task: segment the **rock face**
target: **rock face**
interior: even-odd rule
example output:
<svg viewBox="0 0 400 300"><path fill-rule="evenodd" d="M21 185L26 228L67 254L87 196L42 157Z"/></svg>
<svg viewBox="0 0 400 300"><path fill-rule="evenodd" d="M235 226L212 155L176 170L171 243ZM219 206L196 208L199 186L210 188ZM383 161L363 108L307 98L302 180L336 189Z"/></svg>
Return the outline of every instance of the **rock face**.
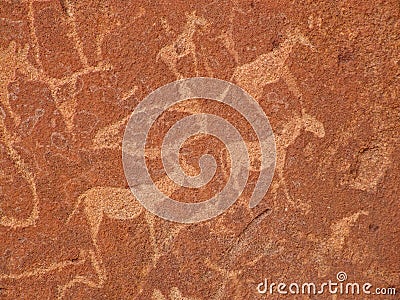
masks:
<svg viewBox="0 0 400 300"><path fill-rule="evenodd" d="M259 299L278 296L258 293L257 286L264 281L292 283L340 281L347 272L347 282L372 283L371 293L377 288L400 287L399 187L400 173L400 93L399 2L394 0L375 3L330 2L222 1L135 1L9 0L0 3L0 299ZM171 126L184 117L204 112L217 113L239 129L248 148L251 164L245 189L235 204L217 218L194 224L184 224L163 220L143 208L130 191L124 175L121 156L124 129L133 110L150 92L172 81L198 76L219 78L236 84L253 96L267 116L274 133L277 153L275 173L270 189L258 206L249 209L248 203L258 178L260 149L257 138L246 120L230 108L207 99L189 99L165 110L149 132L145 153L150 175L158 189L176 201L193 202L205 201L220 191L228 181L232 161L225 145L216 137L203 134L191 137L182 144L179 159L183 172L193 177L200 173L199 159L205 154L212 155L217 163L215 176L205 186L195 189L180 186L165 175L160 149L163 139ZM337 299L325 289L322 299ZM355 295L341 295L345 299L354 299Z"/></svg>

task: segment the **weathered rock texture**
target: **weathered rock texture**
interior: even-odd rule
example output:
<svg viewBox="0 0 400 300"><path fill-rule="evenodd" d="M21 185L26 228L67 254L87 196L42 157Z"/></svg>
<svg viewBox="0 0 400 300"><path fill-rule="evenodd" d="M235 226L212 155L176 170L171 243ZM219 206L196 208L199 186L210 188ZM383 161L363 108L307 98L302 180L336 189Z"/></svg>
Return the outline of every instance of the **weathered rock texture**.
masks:
<svg viewBox="0 0 400 300"><path fill-rule="evenodd" d="M322 282L335 279L338 271L345 271L352 282L370 282L376 287L399 286L400 255L399 210L400 155L399 148L400 104L400 7L398 1L295 1L141 1L1 0L0 8L0 299L261 299L267 296L257 293L256 286L266 278L275 282ZM258 173L252 169L245 191L235 204L224 214L207 222L185 225L162 220L143 209L129 192L122 168L121 143L126 122L137 104L153 90L176 79L197 76L215 77L236 83L252 95L267 114L276 138L277 162L274 180L264 200L254 209L248 209L248 201ZM178 201L193 202L208 199L226 183L230 162L223 144L211 137L201 136L188 140L181 151L181 166L191 176L199 173L198 158L205 153L216 155L219 166L215 180L206 188L195 191L180 188L165 178L157 151L166 128L184 116L213 109L213 102L195 99L168 110L151 133L147 159L154 179L162 191ZM246 127L235 114L227 109L218 111L238 126ZM253 154L257 152L250 131L247 139ZM323 299L337 299L327 293Z"/></svg>

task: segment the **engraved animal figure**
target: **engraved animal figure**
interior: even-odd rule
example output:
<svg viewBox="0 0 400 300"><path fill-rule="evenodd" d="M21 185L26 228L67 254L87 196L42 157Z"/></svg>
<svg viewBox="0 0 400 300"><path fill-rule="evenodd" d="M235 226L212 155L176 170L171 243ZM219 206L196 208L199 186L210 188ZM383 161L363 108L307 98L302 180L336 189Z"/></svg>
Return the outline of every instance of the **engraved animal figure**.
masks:
<svg viewBox="0 0 400 300"><path fill-rule="evenodd" d="M314 49L310 41L297 30L288 30L286 38L279 47L270 52L261 55L253 61L236 68L232 77L233 79L256 99L259 100L262 95L264 86L282 79L287 84L288 88L299 101L301 112L299 113L294 112L295 116L288 121L281 132L275 136L277 149L277 157L276 168L279 181L271 187L276 196L276 190L279 186L283 187L286 198L290 203L294 204L284 177L284 170L287 149L301 134L305 130L313 133L320 138L325 137L324 125L314 117L308 114L303 106L302 98L303 96L296 79L292 74L286 62L294 48L298 43Z"/></svg>
<svg viewBox="0 0 400 300"><path fill-rule="evenodd" d="M91 256L91 260L98 277L98 282L94 282L86 277L78 276L59 289L59 299L63 298L67 290L76 284L82 283L94 288L102 288L107 278L107 272L103 266L101 253L98 244L98 236L100 225L104 215L113 219L124 220L128 220L136 218L143 213L143 207L136 199L129 189L110 187L94 187L79 196L75 207L66 222L68 224L78 211L81 204L84 208L84 212L90 228L92 242L95 249ZM160 240L156 240L155 225L154 215L145 212L145 220L149 227L150 239L154 252L153 259L151 263L144 269L143 274L148 274L155 266L160 257L169 249L175 238L183 228L182 224L174 225L170 228L166 227L165 237L163 237L162 231L157 233ZM143 292L143 282L139 285L138 296Z"/></svg>
<svg viewBox="0 0 400 300"><path fill-rule="evenodd" d="M193 13L187 16L187 22L182 33L178 35L175 41L171 44L165 46L161 49L157 55L156 60L161 59L175 75L179 79L183 78L182 74L177 70L177 64L180 59L186 56L191 55L193 60L196 72L198 64L196 54L196 47L193 41L193 36L196 30L197 26L206 26L208 23L204 18L196 16L195 11Z"/></svg>
<svg viewBox="0 0 400 300"><path fill-rule="evenodd" d="M78 210L80 205L83 204L84 208L84 213L87 219L91 233L91 237L95 251L95 255L93 258L93 264L94 264L98 278L98 283L94 282L85 277L77 276L64 286L60 288L59 294L59 298L62 298L65 294L66 290L78 283L86 284L91 287L100 288L103 286L107 278L107 273L102 262L102 256L98 246L98 233L104 214L113 219L124 220L132 219L138 217L142 211L142 207L137 201L129 189L109 187L96 187L91 189L90 189L78 197L78 200L75 207L66 222L68 224Z"/></svg>
<svg viewBox="0 0 400 300"><path fill-rule="evenodd" d="M39 218L39 199L36 184L35 177L13 145L18 137L7 129L4 119L9 117L17 128L21 122L20 116L13 111L8 98L8 84L16 79L16 70L30 81L38 81L46 84L49 88L57 109L62 115L68 131L72 131L73 127L72 119L75 113L76 100L74 91L65 99L59 99L58 92L65 85L75 86L79 77L91 73L111 70L112 66L101 61L95 66L89 66L83 52L83 46L76 32L74 8L70 2L66 0L62 1L66 6L71 34L82 63L83 68L67 76L60 78L49 77L44 70L40 57L39 43L36 34L33 4L35 0L24 0L23 2L28 4L28 15L31 43L36 67L32 64L28 58L30 47L28 43L22 47L18 46L15 41L11 41L7 48L0 50L0 141L4 146L5 155L10 157L17 170L28 183L32 196L33 206L29 217L24 220L20 220L0 214L0 226L7 226L13 229L34 226ZM19 274L0 274L0 280L15 280L42 275L47 273L59 271L66 267L80 265L90 259L99 277L98 283L81 276L77 276L63 287L63 291L77 283L81 282L93 287L101 285L104 280L102 266L95 251L91 250L81 250L78 260L56 262L48 266L25 271ZM48 0L36 0L39 2Z"/></svg>
<svg viewBox="0 0 400 300"><path fill-rule="evenodd" d="M286 62L297 43L310 47L312 49L314 48L308 39L296 30L293 32L289 29L286 40L282 42L280 46L272 51L261 55L251 62L238 67L234 70L233 78L239 85L245 87L250 94L258 100L262 94L264 86L282 79L286 82L290 91L297 97L301 97L302 94L296 83L296 79L292 74Z"/></svg>
<svg viewBox="0 0 400 300"><path fill-rule="evenodd" d="M30 216L25 220L18 220L14 218L0 215L0 225L7 226L14 228L22 228L35 225L39 215L39 200L36 189L36 185L34 175L28 169L23 160L13 146L13 141L17 138L7 130L4 118L11 117L15 126L19 126L21 122L20 116L13 112L12 108L8 99L8 84L15 79L15 71L17 70L28 77L30 80L44 82L50 87L54 99L57 99L56 92L59 87L67 83L76 81L79 76L91 72L108 69L108 66L104 67L87 68L80 72L75 73L68 77L60 79L49 77L44 73L42 69L37 69L30 64L28 60L29 45L26 45L22 48L17 48L16 44L13 40L9 45L7 49L0 50L0 139L6 147L6 151L8 155L14 162L19 173L22 174L29 185L33 196L33 207ZM66 120L63 107L56 102L56 106L63 116L65 122L68 126L68 120Z"/></svg>
<svg viewBox="0 0 400 300"><path fill-rule="evenodd" d="M84 208L84 212L90 228L93 250L80 250L80 254L78 259L73 261L68 260L54 263L48 266L26 271L19 274L0 274L0 280L12 280L32 277L62 270L67 267L82 265L87 261L91 263L98 277L97 282L83 275L77 275L71 280L65 284L59 287L57 299L61 299L65 297L67 290L78 284L83 284L93 288L102 288L107 279L107 273L102 261L102 256L98 246L98 232L104 215L114 219L124 220L131 219L139 216L143 210L141 205L138 203L129 189L106 187L95 187L87 191L78 197L78 200L74 209L67 220L67 225L83 203ZM154 239L154 232L152 224L150 222L150 232L152 232L152 239Z"/></svg>

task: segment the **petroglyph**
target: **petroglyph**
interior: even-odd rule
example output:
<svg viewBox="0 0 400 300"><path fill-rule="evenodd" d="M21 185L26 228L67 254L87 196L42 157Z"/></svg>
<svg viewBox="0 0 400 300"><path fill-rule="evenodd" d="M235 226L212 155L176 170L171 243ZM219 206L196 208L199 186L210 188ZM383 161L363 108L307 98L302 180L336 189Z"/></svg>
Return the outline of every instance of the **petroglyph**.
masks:
<svg viewBox="0 0 400 300"><path fill-rule="evenodd" d="M34 130L35 127L44 114L45 113L44 109L36 109L34 114L30 116L26 119L22 121L20 125L20 129L21 135L27 136L31 134Z"/></svg>
<svg viewBox="0 0 400 300"><path fill-rule="evenodd" d="M279 181L272 183L272 192L277 196L278 188L282 187L287 200L292 204L296 205L300 204L294 200L290 194L284 175L284 171L285 167L287 150L304 131L309 131L316 135L317 137L321 138L325 136L325 132L324 127L322 123L306 113L301 116L297 114L285 123L280 133L275 135L277 149L277 153L276 170L278 177ZM306 209L307 212L307 206Z"/></svg>
<svg viewBox="0 0 400 300"><path fill-rule="evenodd" d="M310 41L297 30L288 30L286 40L282 42L280 46L269 53L263 54L253 61L247 64L237 67L232 77L236 82L254 97L259 100L262 95L264 87L279 80L283 80L287 84L288 88L299 101L301 110L300 113L294 112L294 116L287 121L280 133L275 133L277 152L277 158L276 169L278 176L278 182L272 183L272 190L276 198L278 188L282 187L287 200L295 206L300 204L291 197L286 181L285 183L284 170L286 159L287 148L292 145L304 130L311 132L320 138L325 137L325 132L323 124L314 117L308 114L303 106L302 99L303 95L297 84L297 80L292 74L286 63L296 44L300 44L312 48L314 48ZM305 205L300 203L301 206Z"/></svg>
<svg viewBox="0 0 400 300"><path fill-rule="evenodd" d="M298 276L297 264L287 264L292 259L304 259L307 268L329 279L336 273L331 266L343 268L350 262L364 278L390 284L400 281L396 270L396 249L390 240L395 232L395 188L399 115L384 119L393 111L398 111L396 82L399 61L393 58L396 51L394 33L397 17L387 4L375 7L376 14L355 14L351 5L344 6L346 19L331 18L331 6L318 3L307 11L307 5L295 5L291 8L261 1L233 1L227 5L182 2L180 6L160 8L150 3L139 4L116 1L30 0L10 1L1 2L0 34L5 36L0 47L0 152L2 161L0 196L6 201L22 185L28 204L23 216L13 215L14 201L6 205L7 211L0 211L1 246L0 251L0 298L100 298L201 299L232 299L255 298L252 288L265 272L274 269L277 276ZM162 71L177 78L190 77L206 72L210 77L231 78L274 114L271 119L277 146L276 178L272 184L272 207L279 214L267 224L260 224L261 218L247 224L240 224L248 217L254 217L257 212L246 207L219 218L207 225L190 226L218 240L218 245L200 245L207 239L183 233L187 226L161 220L142 208L118 176L123 171L111 166L120 156L123 129L128 119L125 113L139 102L143 92L152 90L168 79ZM112 224L130 232L117 248L127 252L115 261L107 236L111 230L104 225L118 219L126 222ZM58 36L43 36L51 22L61 22L76 58L62 51ZM323 198L313 194L307 177L297 186L291 185L298 175L313 173ZM167 195L181 195L166 177L156 176L156 185ZM196 103L192 106L178 105L172 116L201 113L204 105ZM322 229L314 212L302 218L297 211L284 210L280 203L291 208L301 205L304 213L314 208L328 224ZM167 274L186 267L201 277L180 277L171 285ZM335 71L340 46L348 47L352 59ZM282 43L274 43L272 52L266 53L264 41L283 32ZM182 159L181 165L186 174L197 175L197 165ZM259 145L251 139L246 145L250 155L260 157ZM250 62L240 55L247 48L257 50L260 55ZM71 75L54 78L45 70L67 70L74 69ZM66 167L42 154L46 151L65 157ZM160 149L146 148L146 160L154 160L160 156ZM354 194L363 207L348 213ZM303 25L304 35L295 29L284 32L284 28L293 24ZM68 235L76 229L87 231L72 241ZM121 96L122 88L139 83L140 96L136 87ZM101 99L91 94L90 84L99 87ZM229 179L229 163L217 175ZM72 260L64 249L80 250ZM52 232L54 245L46 243L45 234ZM340 113L340 108L349 109L335 120L332 111ZM223 164L229 160L221 152L217 162ZM253 176L258 170L257 162L249 166ZM307 31L311 40L321 51L317 52L305 36ZM286 241L282 233L299 233ZM179 246L185 251L178 260L175 255ZM63 67L57 65L57 57L65 58ZM306 161L300 162L303 142ZM363 24L362 15L367 25L356 28L351 24ZM385 107L371 109L377 103L385 103ZM44 95L47 105L37 105ZM59 285L58 294L54 295L54 285ZM370 10L368 5L359 9L365 12ZM309 231L318 232L318 238L312 236ZM294 16L297 9L301 9L302 15ZM51 256L42 261L40 254ZM220 248L227 240L233 243ZM165 32L160 32L159 19ZM238 67L231 72L232 62ZM307 74L300 69L310 67ZM330 199L335 193L340 199ZM55 173L47 173L54 166ZM60 226L67 217L67 225Z"/></svg>
<svg viewBox="0 0 400 300"><path fill-rule="evenodd" d="M117 122L105 127L98 130L92 142L93 146L92 145L93 149L122 149L122 129L126 123L130 116L128 116Z"/></svg>
<svg viewBox="0 0 400 300"><path fill-rule="evenodd" d="M72 94L72 97L67 99L60 98L58 92L63 85L70 84L76 86L78 78L84 75L94 72L98 72L111 70L111 66L101 62L96 66L90 66L65 77L59 79L57 78L49 77L42 69L38 69L29 62L28 57L29 46L25 44L24 48L18 49L17 50L15 42L11 42L7 50L2 52L0 65L2 66L0 72L1 79L0 86L1 90L0 99L5 110L13 119L16 126L21 122L19 115L18 117L12 110L8 98L8 92L7 87L9 83L15 80L15 71L18 70L31 81L38 81L47 85L55 102L56 107L60 112L69 131L71 132L73 128L73 118L76 106L75 94Z"/></svg>
<svg viewBox="0 0 400 300"><path fill-rule="evenodd" d="M69 24L72 31L71 35L81 60L83 68L68 76L57 78L50 77L45 73L41 60L41 55L36 31L33 1L27 1L29 28L32 48L34 56L35 66L28 60L30 45L17 46L17 42L11 41L7 48L0 50L0 107L1 111L0 122L0 141L5 147L6 152L13 162L17 170L27 182L32 194L32 209L28 218L21 220L0 213L0 225L10 227L14 229L35 226L39 218L39 197L37 191L35 175L29 170L21 156L12 145L21 138L6 127L6 118L10 117L13 121L15 127L21 126L25 134L33 131L38 119L43 116L43 111L37 110L34 115L21 122L21 117L14 113L9 101L8 90L8 85L16 79L16 71L30 81L38 81L48 86L57 109L61 113L68 132L73 133L73 122L77 105L75 97L77 92L76 86L79 78L90 73L108 71L112 69L110 65L101 61L95 66L89 66L83 52L83 46L77 35L73 6L67 1L67 9L69 17ZM67 284L59 289L59 300L63 297L67 289L78 283L83 283L91 287L98 287L103 285L106 275L98 254L97 243L95 250L86 252L83 258L76 261L66 261L53 264L47 267L40 267L30 271L26 271L20 274L1 274L0 279L19 279L39 276L53 271L57 272L67 267L83 264L86 260L90 259L99 277L98 283L85 277L77 276ZM114 217L123 217L123 208L114 206L105 200L104 212ZM70 84L73 88L66 98L59 96L60 88ZM93 214L91 220L99 216ZM51 142L55 143L54 136ZM64 146L58 143L59 148Z"/></svg>
<svg viewBox="0 0 400 300"><path fill-rule="evenodd" d="M30 80L42 82L48 86L57 108L61 113L67 126L68 131L72 132L73 123L72 119L75 112L76 102L74 93L67 98L60 98L58 92L62 86L69 84L76 86L78 78L84 75L96 72L108 71L112 69L111 65L101 61L95 66L89 66L84 52L82 43L78 36L76 27L75 12L73 5L66 1L66 7L68 15L68 23L71 30L70 34L74 42L75 47L82 63L83 68L68 76L61 78L54 78L47 75L44 70L41 60L40 48L35 27L35 20L33 3L36 1L28 1L28 10L29 28L34 55L36 67L29 62L28 55L30 46L25 44L23 48L18 49L15 42L11 42L8 49L2 51L0 58L0 85L0 97L0 102L13 119L15 124L18 125L20 121L19 117L14 114L9 104L7 88L8 84L15 79L15 71L17 70Z"/></svg>
<svg viewBox="0 0 400 300"><path fill-rule="evenodd" d="M81 40L78 35L76 27L76 25L75 8L69 0L64 0L65 6L66 11L68 16L67 18L68 24L70 28L70 35L73 39L75 48L78 53L79 59L80 60L83 67L86 68L89 66L87 57L86 56L83 50L83 45Z"/></svg>
<svg viewBox="0 0 400 300"><path fill-rule="evenodd" d="M130 116L129 114L128 116L112 124L102 128L96 132L96 134L92 141L92 145L93 149L117 149L122 150L122 138L123 134L121 133L128 120ZM128 91L122 96L120 101L124 101L129 98L135 94L138 89L136 85L133 89Z"/></svg>
<svg viewBox="0 0 400 300"><path fill-rule="evenodd" d="M94 268L96 273L98 276L98 281L96 282L90 279L85 276L77 275L71 280L67 284L58 287L58 291L57 298L59 300L63 299L65 296L67 291L75 285L79 284L83 284L89 287L94 288L99 288L103 287L107 277L106 271L102 265L101 257L99 257L98 250L97 248L96 251L91 250L82 252L86 255L85 261L89 259L91 264Z"/></svg>
<svg viewBox="0 0 400 300"><path fill-rule="evenodd" d="M217 39L221 40L222 43L229 53L234 59L235 63L238 64L239 62L239 55L236 49L235 50L234 33L234 29L233 31L234 26L235 12L235 7L232 7L229 17L229 25L228 29L222 32L217 38Z"/></svg>
<svg viewBox="0 0 400 300"><path fill-rule="evenodd" d="M391 163L390 157L393 151L390 147L383 145L375 146L377 147L361 149L358 154L356 160L356 173L357 173L356 177L348 181L350 186L356 189L363 190L369 192L375 192L379 183L380 183L385 174L387 169Z"/></svg>
<svg viewBox="0 0 400 300"><path fill-rule="evenodd" d="M40 267L30 271L26 271L22 273L18 274L9 274L11 275L0 274L0 280L22 279L24 278L40 276L55 271L59 271L66 267L82 265L85 261L85 255L83 251L81 251L80 256L77 260L67 260L63 262L59 262L51 264L50 266L44 267Z"/></svg>
<svg viewBox="0 0 400 300"><path fill-rule="evenodd" d="M80 196L78 198L75 208L70 215L67 221L67 225L82 203L84 206L84 212L91 228L92 238L95 245L97 244L97 237L100 225L104 214L111 218L116 219L125 220L135 218L142 212L142 207L133 196L129 189L125 189L108 187L97 187L89 190Z"/></svg>
<svg viewBox="0 0 400 300"><path fill-rule="evenodd" d="M62 102L58 105L58 109L60 112L64 120L67 131L68 132L72 133L74 135L73 129L74 127L74 120L77 104L75 97L68 100Z"/></svg>
<svg viewBox="0 0 400 300"><path fill-rule="evenodd" d="M189 55L192 57L195 68L196 73L198 69L198 63L196 53L196 46L193 40L193 36L195 33L198 26L204 27L208 24L207 20L201 17L196 16L195 10L190 14L186 14L187 22L181 34L179 34L175 41L172 43L163 47L157 55L156 60L157 61L161 59L175 75L179 79L183 78L183 75L178 71L177 64L180 59Z"/></svg>
<svg viewBox="0 0 400 300"><path fill-rule="evenodd" d="M73 93L71 98L60 98L58 92L63 85L70 84L73 86L77 86L77 81L81 76L96 72L108 71L113 68L109 65L101 62L96 66L90 66L84 69L82 69L68 76L59 79L57 78L50 77L44 73L43 69L37 69L29 63L27 56L27 48L19 57L17 64L18 71L19 71L31 81L37 81L45 83L49 88L57 108L60 112L69 131L72 131L73 127L73 121L71 120L74 115L76 106L75 93Z"/></svg>
<svg viewBox="0 0 400 300"><path fill-rule="evenodd" d="M314 117L306 113L305 112L302 118L303 125L305 130L314 134L319 138L321 138L325 137L325 130L322 122L321 122Z"/></svg>
<svg viewBox="0 0 400 300"><path fill-rule="evenodd" d="M141 213L141 206L132 205L131 198L133 197L129 190L114 188L106 188L102 187L92 189L81 195L79 198L75 209L67 220L67 224L78 209L81 202L84 201L85 207L84 211L90 226L94 250L80 250L80 257L76 260L68 260L51 264L50 266L38 268L18 274L1 274L0 279L19 279L44 275L56 271L60 271L65 268L84 264L86 261L90 261L98 277L98 281L96 282L85 276L77 275L66 284L59 287L57 299L63 299L68 289L77 284L84 284L92 288L102 288L107 278L107 273L103 265L100 251L97 242L97 236L102 219L104 214L115 219L122 219L133 218L137 216ZM2 217L6 223L1 225L8 225L7 220L13 227L33 225L27 221L18 223L13 219Z"/></svg>
<svg viewBox="0 0 400 300"><path fill-rule="evenodd" d="M61 293L60 295L64 296L67 289L78 283L82 283L86 284L90 287L101 288L107 279L107 272L103 266L101 252L98 245L98 234L102 220L104 215L112 219L127 220L136 218L143 213L143 208L135 198L129 189L125 189L108 187L97 187L89 190L79 196L75 207L67 220L66 224L70 224L72 218L77 212L82 204L84 208L84 214L88 222L90 228L93 245L95 249L92 258L99 281L96 285L87 278L82 278L78 276L65 285L60 289ZM145 212L145 219L149 227L150 239L154 251L152 263L148 265L144 272L146 275L155 267L159 259L168 251L175 238L184 227L184 224L173 225L171 230L167 230L165 236L160 237L160 233L156 233L155 228L155 216L147 212ZM142 293L144 281L140 283L138 295Z"/></svg>
<svg viewBox="0 0 400 300"><path fill-rule="evenodd" d="M341 251L345 244L345 240L350 234L350 230L354 225L357 221L361 215L368 215L370 212L362 210L348 217L344 217L344 218L336 222L331 225L332 234L329 238L324 244L326 247L326 249L331 249L334 251Z"/></svg>
<svg viewBox="0 0 400 300"><path fill-rule="evenodd" d="M267 209L256 216L255 215L252 219L243 229L233 241L229 248L224 253L224 257L220 260L224 261L224 267L219 266L218 264L207 259L205 263L211 269L219 273L222 277L222 283L212 299L215 300L221 299L225 296L227 284L232 281L236 285L240 283L240 276L243 272L245 268L255 266L262 259L266 257L271 257L280 253L284 250L283 246L279 244L285 243L284 239L280 240L279 243L267 237L262 241L258 242L256 247L252 250L254 243L254 237L259 235L261 225L271 213L271 209ZM249 253L252 259L246 261L246 260L241 259ZM238 264L239 260L240 262L247 261L244 263Z"/></svg>
<svg viewBox="0 0 400 300"><path fill-rule="evenodd" d="M27 0L28 4L28 12L29 28L32 45L34 54L35 62L41 70L43 67L40 56L39 44L36 31L34 13L33 3L36 1L32 0Z"/></svg>
<svg viewBox="0 0 400 300"><path fill-rule="evenodd" d="M19 173L20 173L27 182L31 191L32 195L32 200L33 206L30 215L27 219L23 220L19 220L11 216L6 216L0 215L0 225L10 227L14 229L19 228L24 228L30 226L35 225L39 217L39 198L37 192L35 178L34 174L29 170L24 161L21 157L19 153L14 149L13 145L14 137L7 129L4 123L4 119L0 117L0 142L5 146L6 154L10 157Z"/></svg>
<svg viewBox="0 0 400 300"><path fill-rule="evenodd" d="M319 268L318 272L320 277L323 277L329 274L330 268L328 263L326 263L327 259L332 257L336 254L342 252L345 245L346 240L349 236L351 232L351 229L362 215L369 215L368 211L362 210L342 219L335 222L331 225L331 234L328 238L324 239L313 239L312 241L318 245L317 251L315 254L315 261L319 264Z"/></svg>
<svg viewBox="0 0 400 300"><path fill-rule="evenodd" d="M150 272L155 268L156 268L157 264L162 257L171 251L172 246L178 235L186 226L182 224L173 224L160 220L162 223L157 225L157 217L147 211L143 214L145 215L145 220L148 226L149 230L149 238L153 251L152 259L151 263L147 265L145 269L143 270L143 274L147 277ZM139 284L137 296L138 297L143 293L144 289L145 281L143 281Z"/></svg>
<svg viewBox="0 0 400 300"><path fill-rule="evenodd" d="M69 1L71 0L64 0L61 2L65 3L65 7L67 15L67 20L70 30L69 36L72 38L74 42L74 46L78 54L81 63L84 68L86 68L89 66L87 57L85 55L82 42L78 35L77 30L76 22L75 11L74 5Z"/></svg>
<svg viewBox="0 0 400 300"><path fill-rule="evenodd" d="M236 68L233 75L233 79L256 99L260 99L265 85L278 81L280 79L284 80L288 86L289 90L297 97L301 97L302 95L296 79L292 74L286 62L297 43L311 48L312 50L314 48L310 41L297 30L293 30L293 32L289 30L287 33L287 38L279 47L270 52L261 55L253 61Z"/></svg>
<svg viewBox="0 0 400 300"><path fill-rule="evenodd" d="M95 251L93 257L93 264L95 267L99 279L98 283L94 284L88 279L77 276L60 289L60 297L63 297L67 289L78 283L84 283L91 287L99 288L102 287L107 278L107 273L103 265L101 252L98 245L98 241L97 237L104 214L105 215L113 219L123 220L132 219L138 217L142 211L142 207L133 196L129 189L125 189L109 187L94 187L78 197L76 205L74 209L67 220L66 224L68 224L79 209L81 204L84 206L84 214L90 227L91 237Z"/></svg>

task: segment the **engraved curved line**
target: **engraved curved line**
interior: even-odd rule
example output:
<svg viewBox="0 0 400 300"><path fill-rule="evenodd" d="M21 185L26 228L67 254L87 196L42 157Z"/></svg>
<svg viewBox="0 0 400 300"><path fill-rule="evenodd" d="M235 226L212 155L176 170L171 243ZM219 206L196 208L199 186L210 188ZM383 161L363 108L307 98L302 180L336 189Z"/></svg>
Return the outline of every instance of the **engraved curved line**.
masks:
<svg viewBox="0 0 400 300"><path fill-rule="evenodd" d="M23 160L16 150L12 147L12 141L13 137L9 133L5 126L4 121L0 116L0 140L5 144L7 153L14 163L21 174L28 183L33 196L33 206L30 214L28 218L24 220L19 220L15 218L6 216L2 216L0 220L0 225L10 227L14 229L17 228L24 228L30 226L35 225L39 217L39 198L37 193L35 180L34 176L27 168Z"/></svg>

